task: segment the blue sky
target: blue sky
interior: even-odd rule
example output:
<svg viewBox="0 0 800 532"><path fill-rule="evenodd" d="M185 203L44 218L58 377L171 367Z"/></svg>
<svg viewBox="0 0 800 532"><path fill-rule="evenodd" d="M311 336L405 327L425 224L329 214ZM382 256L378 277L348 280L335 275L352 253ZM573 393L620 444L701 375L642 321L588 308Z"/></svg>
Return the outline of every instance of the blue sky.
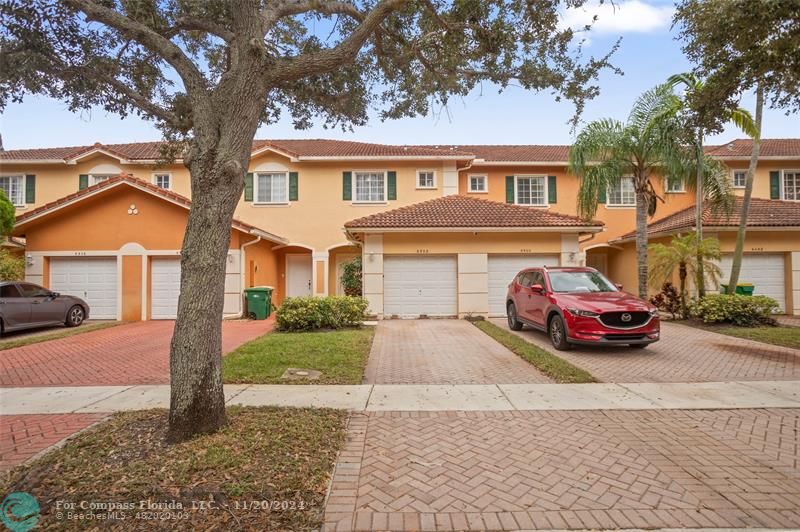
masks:
<svg viewBox="0 0 800 532"><path fill-rule="evenodd" d="M452 100L447 109L430 116L383 122L375 118L366 126L347 132L316 127L301 131L295 130L289 120L262 127L258 132L257 138L332 138L392 144L419 143L437 144L565 144L574 140L568 123L574 108L567 102L556 103L549 93L533 93L513 87L499 95L496 88L487 84L464 99ZM624 119L633 100L642 92L673 74L689 70L691 65L682 54L674 32L670 31L672 3L658 0L616 0L616 11L608 4L565 14L565 24L578 26L595 12L601 17L592 32L586 53L600 56L608 50L619 35L623 37L621 47L611 60L624 71L624 76L607 73L600 78L600 95L588 103L583 117L584 121L605 117ZM122 119L101 109L80 113L70 113L64 103L41 97L30 97L20 104L10 104L0 118L0 128L5 149L158 140L160 134L151 123L134 117ZM782 111L766 109L763 127L764 137L772 138L798 136L797 117L785 115ZM744 136L731 125L721 134L708 139L709 143L725 141ZM752 110L755 97L747 93L740 104Z"/></svg>

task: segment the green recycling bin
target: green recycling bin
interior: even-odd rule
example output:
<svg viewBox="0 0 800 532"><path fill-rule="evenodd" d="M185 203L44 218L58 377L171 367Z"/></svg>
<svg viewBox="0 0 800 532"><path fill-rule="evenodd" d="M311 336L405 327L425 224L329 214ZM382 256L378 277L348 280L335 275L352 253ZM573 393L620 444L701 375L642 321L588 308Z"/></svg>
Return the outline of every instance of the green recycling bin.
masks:
<svg viewBox="0 0 800 532"><path fill-rule="evenodd" d="M736 286L735 294L750 296L752 296L754 292L754 285L747 283L741 283ZM726 284L721 284L722 292L727 294L728 285Z"/></svg>
<svg viewBox="0 0 800 532"><path fill-rule="evenodd" d="M271 299L273 288L266 286L254 287L245 289L245 293L247 314L250 319L261 320L267 319L270 315L272 307Z"/></svg>

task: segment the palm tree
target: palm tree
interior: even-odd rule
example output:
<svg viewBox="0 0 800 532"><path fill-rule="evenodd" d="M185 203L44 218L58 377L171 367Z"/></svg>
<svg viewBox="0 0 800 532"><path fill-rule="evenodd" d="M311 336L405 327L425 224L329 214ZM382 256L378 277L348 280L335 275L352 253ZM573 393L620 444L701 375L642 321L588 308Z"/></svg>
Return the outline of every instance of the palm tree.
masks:
<svg viewBox="0 0 800 532"><path fill-rule="evenodd" d="M676 111L681 103L669 84L663 84L647 91L636 100L626 122L610 119L603 119L591 122L580 132L570 151L569 160L569 170L581 180L577 201L578 211L583 217L592 218L596 212L601 193L611 186L618 185L624 176L631 176L636 200L636 243L639 297L647 297L648 270L647 251L647 217L655 214L658 198L652 179L655 172L686 180L692 167L692 153L679 140L681 127Z"/></svg>
<svg viewBox="0 0 800 532"><path fill-rule="evenodd" d="M721 257L719 241L715 238L702 239L695 232L683 236L679 235L673 237L669 245L657 243L649 245L650 258L649 265L649 280L651 286L657 287L672 277L673 273L677 268L679 275L679 291L681 299L681 313L686 316L687 299L686 280L690 275L696 275L698 270L704 271L706 276L717 285L721 271L717 263Z"/></svg>
<svg viewBox="0 0 800 532"><path fill-rule="evenodd" d="M705 119L701 116L695 115L692 137L695 159L695 166L694 179L687 182L688 186L696 191L696 214L695 227L699 238L702 239L702 216L704 199L711 195L720 196L716 204L723 204L727 207L732 207L730 201L733 197L724 167L718 163L717 172L725 174L704 184L704 167L713 166L703 152L704 128ZM685 97L681 101L681 110L690 111L690 99L706 89L705 81L697 77L692 73L682 73L670 77L667 82L671 86L684 85L686 89ZM753 118L747 110L739 107L728 110L724 110L722 116L718 117L724 121L730 121L747 135L754 139L758 137L759 133ZM698 256L697 260L698 268L695 279L699 297L703 297L705 293L705 279L703 262ZM727 185L725 190L714 190L716 185L723 183Z"/></svg>

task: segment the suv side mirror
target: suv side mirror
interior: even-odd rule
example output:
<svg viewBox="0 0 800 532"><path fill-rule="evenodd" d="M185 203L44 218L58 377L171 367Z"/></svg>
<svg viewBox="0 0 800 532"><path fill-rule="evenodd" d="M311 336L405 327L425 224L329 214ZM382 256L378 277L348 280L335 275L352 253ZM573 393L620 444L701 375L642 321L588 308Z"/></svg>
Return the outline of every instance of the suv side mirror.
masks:
<svg viewBox="0 0 800 532"><path fill-rule="evenodd" d="M60 295L60 293L56 292L50 292L49 295L49 297L54 299L59 297Z"/></svg>
<svg viewBox="0 0 800 532"><path fill-rule="evenodd" d="M620 283L615 283L614 285L618 290L622 291L623 289L623 285Z"/></svg>
<svg viewBox="0 0 800 532"><path fill-rule="evenodd" d="M540 284L532 284L530 288L532 292L540 294L544 293L544 289L542 285Z"/></svg>

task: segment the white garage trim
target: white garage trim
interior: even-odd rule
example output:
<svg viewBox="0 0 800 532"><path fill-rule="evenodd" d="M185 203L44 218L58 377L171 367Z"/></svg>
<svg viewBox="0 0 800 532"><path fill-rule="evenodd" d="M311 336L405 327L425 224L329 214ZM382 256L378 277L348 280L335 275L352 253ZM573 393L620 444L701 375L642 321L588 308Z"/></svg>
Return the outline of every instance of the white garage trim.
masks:
<svg viewBox="0 0 800 532"><path fill-rule="evenodd" d="M505 316L505 306L507 287L516 274L522 269L543 266L558 266L560 258L558 254L549 254L501 255L489 255L488 262L489 317Z"/></svg>
<svg viewBox="0 0 800 532"><path fill-rule="evenodd" d="M414 317L424 315L434 317L450 317L458 315L457 283L457 260L455 255L432 255L426 256L404 255L384 255L383 266L384 270L383 292L384 300L384 316Z"/></svg>
<svg viewBox="0 0 800 532"><path fill-rule="evenodd" d="M54 291L78 297L86 301L90 308L89 317L100 319L120 319L121 313L121 261L115 256L105 256L101 257L53 257L50 262L49 288Z"/></svg>
<svg viewBox="0 0 800 532"><path fill-rule="evenodd" d="M774 299L779 303L781 310L785 312L787 308L785 278L785 254L753 253L744 253L739 278L739 283L751 283L755 286L754 295L765 295ZM720 263L720 267L722 271L721 282L725 283L729 279L733 257L733 254L724 254Z"/></svg>

